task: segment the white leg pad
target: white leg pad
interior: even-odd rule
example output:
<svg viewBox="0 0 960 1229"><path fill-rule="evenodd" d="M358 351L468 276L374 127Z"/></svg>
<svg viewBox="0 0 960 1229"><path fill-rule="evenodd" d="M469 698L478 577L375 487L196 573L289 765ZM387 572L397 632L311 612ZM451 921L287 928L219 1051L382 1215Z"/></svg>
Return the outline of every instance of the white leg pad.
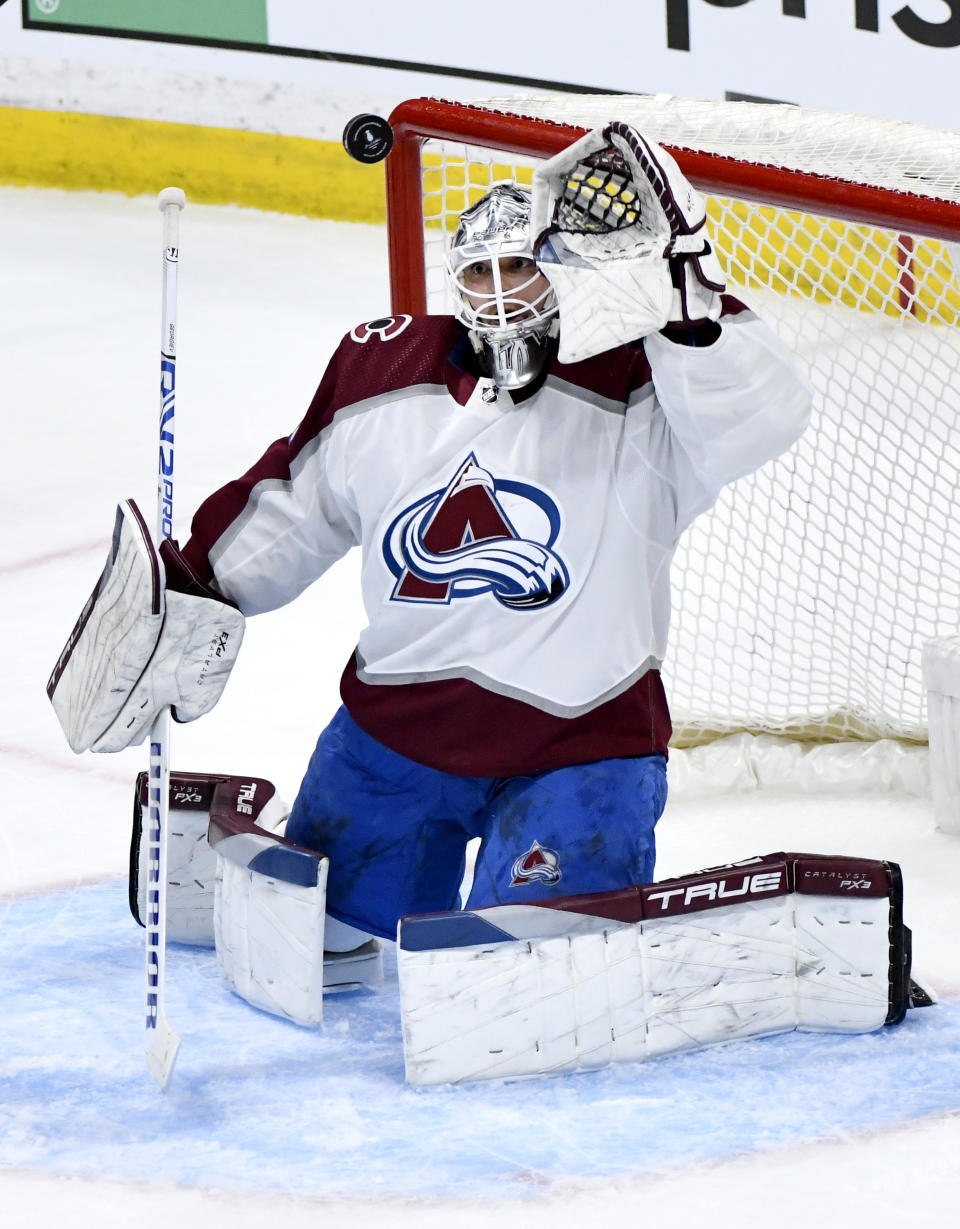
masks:
<svg viewBox="0 0 960 1229"><path fill-rule="evenodd" d="M796 1027L802 1031L856 1033L872 1031L885 1023L889 986L888 963L882 959L884 947L889 944L890 922L889 900L882 898L852 898L795 895L793 908L794 918Z"/></svg>
<svg viewBox="0 0 960 1229"><path fill-rule="evenodd" d="M407 1080L417 1085L532 1076L589 1069L790 1030L851 1032L874 1031L905 1012L909 941L900 917L899 872L878 861L774 854L753 863L599 896L402 919L398 934L398 960Z"/></svg>
<svg viewBox="0 0 960 1229"><path fill-rule="evenodd" d="M217 873L217 855L207 839L211 810L217 788L230 789L231 778L211 774L172 772L170 781L169 800L166 933L169 941L214 948L214 898ZM145 772L138 775L135 792L130 875L131 911L141 925L146 916L147 844L142 838L144 817L146 813L148 777ZM247 777L233 780L248 793L252 790L256 825L270 832L281 831L289 810L276 794L271 783L261 779Z"/></svg>
<svg viewBox="0 0 960 1229"><path fill-rule="evenodd" d="M173 941L216 948L222 976L236 992L256 1006L310 1026L322 1020L321 994L379 986L384 979L381 942L364 932L324 916L327 858L290 844L282 836L289 812L270 782L259 778L176 772L170 776L168 844L167 937ZM147 773L137 778L131 858L130 898L132 914L140 923L146 915L147 845L141 838L147 799ZM325 940L332 933L332 951L324 951Z"/></svg>
<svg viewBox="0 0 960 1229"><path fill-rule="evenodd" d="M218 858L214 904L214 934L219 968L226 983L251 1005L311 1027L322 1022L324 928L328 859L320 853L291 844L278 834L266 830L256 822L273 795L273 786L266 782L235 777L218 784L211 803L208 840Z"/></svg>
<svg viewBox="0 0 960 1229"><path fill-rule="evenodd" d="M223 978L234 991L252 1005L302 1025L315 1026L323 1021L324 932L327 858L316 859L317 878L312 885L295 884L252 870L221 855L219 860L215 902L215 933L218 964Z"/></svg>
<svg viewBox="0 0 960 1229"><path fill-rule="evenodd" d="M167 938L171 941L206 947L214 947L213 904L218 859L207 841L207 816L195 812L182 811L171 814L168 822L167 893ZM146 842L142 842L139 855L140 863L138 902L142 918L146 905L146 864L148 853Z"/></svg>

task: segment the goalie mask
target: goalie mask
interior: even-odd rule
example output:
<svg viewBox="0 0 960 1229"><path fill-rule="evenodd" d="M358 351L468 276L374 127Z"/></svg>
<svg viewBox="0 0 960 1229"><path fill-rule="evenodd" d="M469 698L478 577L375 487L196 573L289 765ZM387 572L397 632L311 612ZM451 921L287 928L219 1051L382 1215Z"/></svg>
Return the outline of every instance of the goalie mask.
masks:
<svg viewBox="0 0 960 1229"><path fill-rule="evenodd" d="M506 389L520 388L531 382L541 372L549 352L549 338L554 335L558 308L555 293L534 262L530 229L531 195L513 184L496 184L483 198L463 212L445 261L458 319L469 328L472 341L496 384Z"/></svg>

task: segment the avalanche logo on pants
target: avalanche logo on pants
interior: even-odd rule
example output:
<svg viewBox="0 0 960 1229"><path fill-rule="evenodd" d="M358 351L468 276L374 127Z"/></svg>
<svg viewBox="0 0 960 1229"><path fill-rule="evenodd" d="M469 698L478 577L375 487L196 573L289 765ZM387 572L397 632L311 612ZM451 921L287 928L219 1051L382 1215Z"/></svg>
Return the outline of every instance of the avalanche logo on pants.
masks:
<svg viewBox="0 0 960 1229"><path fill-rule="evenodd" d="M396 581L391 597L392 601L448 604L453 600L489 593L507 608L520 610L541 608L558 600L570 585L566 565L552 549L561 529L561 516L555 503L546 493L531 485L510 480L495 480L471 452L461 464L445 489L433 492L402 511L392 522L383 540L383 556ZM534 536L520 536L513 521L521 519ZM504 508L509 503L511 515Z"/></svg>
<svg viewBox="0 0 960 1229"><path fill-rule="evenodd" d="M523 886L533 883L551 885L559 882L562 876L557 853L553 850L542 846L535 840L530 849L513 862L510 887Z"/></svg>

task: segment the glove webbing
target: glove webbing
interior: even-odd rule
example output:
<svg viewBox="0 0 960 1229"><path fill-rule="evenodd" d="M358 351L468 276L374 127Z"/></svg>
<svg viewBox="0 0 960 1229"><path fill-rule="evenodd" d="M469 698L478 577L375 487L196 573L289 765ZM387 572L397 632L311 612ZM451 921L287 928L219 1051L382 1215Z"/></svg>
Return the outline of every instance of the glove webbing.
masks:
<svg viewBox="0 0 960 1229"><path fill-rule="evenodd" d="M607 147L581 160L567 177L562 194L555 207L554 222L563 230L585 233L607 233L636 223L641 216L639 196L623 158L615 148Z"/></svg>

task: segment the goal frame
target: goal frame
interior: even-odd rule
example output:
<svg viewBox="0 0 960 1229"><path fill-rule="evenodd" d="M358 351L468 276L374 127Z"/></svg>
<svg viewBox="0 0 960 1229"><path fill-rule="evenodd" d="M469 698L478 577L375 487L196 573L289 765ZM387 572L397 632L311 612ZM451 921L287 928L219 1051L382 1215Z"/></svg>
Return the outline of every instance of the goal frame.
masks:
<svg viewBox="0 0 960 1229"><path fill-rule="evenodd" d="M816 421L796 449L735 485L685 536L678 550L677 618L667 667L675 717L674 746L690 747L735 733L776 734L806 743L897 739L906 745L926 742L928 717L918 666L922 643L960 628L960 446L960 277L960 136L907 124L787 107L627 96L621 113L655 133L688 178L721 212L729 258L755 287L775 329L790 326L815 387ZM416 315L441 310L437 239L448 243L457 205L444 202L447 187L466 201L485 184L469 177L472 163L509 175L509 164L550 158L616 113L618 98L573 95L542 99L504 98L468 104L427 97L407 100L390 114L396 143L385 165L391 310ZM701 608L723 632L718 669L704 685L698 660ZM748 572L722 562L755 522L761 531L747 543ZM767 555L768 523L751 518L775 507L784 539ZM852 498L840 535L833 534L833 493ZM469 170L446 187L441 146L451 146L451 165ZM931 477L914 502L909 473ZM781 231L765 219L768 209L795 228ZM830 345L822 358L810 355L821 339ZM946 506L946 521L922 519ZM901 500L910 502L910 516L900 517Z"/></svg>
<svg viewBox="0 0 960 1229"><path fill-rule="evenodd" d="M427 312L421 191L422 177L421 150L424 139L454 140L523 157L550 158L587 133L587 128L516 115L475 105L432 98L417 98L400 103L389 116L395 143L385 167L390 290L392 311L415 315ZM816 173L783 168L670 145L664 145L693 185L705 193L749 198L767 204L893 229L903 229L935 239L960 243L960 203L866 185ZM909 294L909 249L904 248L902 289Z"/></svg>

